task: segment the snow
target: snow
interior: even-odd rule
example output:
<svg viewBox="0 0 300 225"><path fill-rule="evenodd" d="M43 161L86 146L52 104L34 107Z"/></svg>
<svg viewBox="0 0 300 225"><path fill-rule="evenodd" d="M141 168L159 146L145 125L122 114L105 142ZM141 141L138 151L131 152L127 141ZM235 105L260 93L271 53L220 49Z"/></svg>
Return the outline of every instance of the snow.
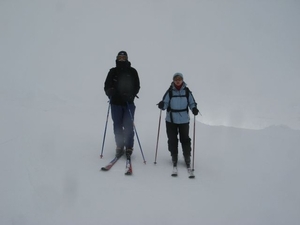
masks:
<svg viewBox="0 0 300 225"><path fill-rule="evenodd" d="M0 152L0 224L17 225L54 225L160 224L251 225L300 224L300 182L299 177L300 169L299 72L299 33L299 3L294 1L276 2L271 1L255 2L225 3L221 1L105 1L79 0L37 1L31 0L26 2L0 1L0 61ZM103 158L100 157L108 104L103 91L103 83L109 68L113 67L116 53L121 50L126 50L133 65L139 72L141 80L140 98L136 100L136 128L147 163L144 164L137 139L132 157L133 176L125 176L125 158L120 159L109 172L99 170L113 158L115 148L111 118L109 118ZM156 165L154 165L159 116L157 104L168 87L175 72L182 72L198 103L202 116L197 116L195 139L195 179L189 179L181 156L179 162L178 177L171 177L172 166L167 144L163 112ZM195 121L191 119L191 138Z"/></svg>
<svg viewBox="0 0 300 225"><path fill-rule="evenodd" d="M158 148L157 165L154 164L158 123L158 109L153 109L152 116L146 122L143 118L141 102L137 99L136 126L147 163L144 163L137 141L132 159L134 174L129 177L124 175L125 167L125 158L120 159L110 171L104 172L99 169L114 157L114 147L112 131L112 123L109 117L104 157L100 159L102 140L105 122L106 102L95 106L79 105L60 105L54 110L47 111L32 107L19 107L6 103L1 111L1 161L0 166L1 184L0 193L1 197L0 224L7 224L117 224L179 224L195 222L201 224L298 224L300 220L299 212L300 206L299 188L300 156L298 149L300 142L300 132L286 127L275 126L260 130L254 130L217 126L210 126L196 122L195 179L189 179L182 158L180 158L178 178L171 177L172 166L167 147L165 130L163 121L160 131L160 139Z"/></svg>

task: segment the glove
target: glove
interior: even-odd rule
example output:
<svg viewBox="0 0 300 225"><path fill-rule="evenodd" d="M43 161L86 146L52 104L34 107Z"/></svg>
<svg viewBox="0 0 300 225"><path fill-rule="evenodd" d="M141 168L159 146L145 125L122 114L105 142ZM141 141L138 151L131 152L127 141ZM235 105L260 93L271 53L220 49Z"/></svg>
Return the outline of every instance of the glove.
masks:
<svg viewBox="0 0 300 225"><path fill-rule="evenodd" d="M192 110L192 112L195 116L198 115L199 111L195 106Z"/></svg>
<svg viewBox="0 0 300 225"><path fill-rule="evenodd" d="M157 104L159 109L163 109L164 107L164 103L165 102L161 101Z"/></svg>
<svg viewBox="0 0 300 225"><path fill-rule="evenodd" d="M109 97L111 97L115 95L116 91L114 88L111 88L106 91L106 95Z"/></svg>

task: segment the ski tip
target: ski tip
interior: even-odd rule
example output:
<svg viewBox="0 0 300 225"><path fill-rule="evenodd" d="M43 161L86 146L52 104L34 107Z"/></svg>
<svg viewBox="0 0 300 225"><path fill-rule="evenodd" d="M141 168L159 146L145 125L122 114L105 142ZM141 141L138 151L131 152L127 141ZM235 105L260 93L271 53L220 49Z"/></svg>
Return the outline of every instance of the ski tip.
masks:
<svg viewBox="0 0 300 225"><path fill-rule="evenodd" d="M177 174L171 174L172 177L177 177Z"/></svg>
<svg viewBox="0 0 300 225"><path fill-rule="evenodd" d="M195 177L196 176L192 175L188 177L191 179L194 179Z"/></svg>
<svg viewBox="0 0 300 225"><path fill-rule="evenodd" d="M106 166L102 167L101 170L106 171L110 170L114 164L116 162L112 163L111 163Z"/></svg>

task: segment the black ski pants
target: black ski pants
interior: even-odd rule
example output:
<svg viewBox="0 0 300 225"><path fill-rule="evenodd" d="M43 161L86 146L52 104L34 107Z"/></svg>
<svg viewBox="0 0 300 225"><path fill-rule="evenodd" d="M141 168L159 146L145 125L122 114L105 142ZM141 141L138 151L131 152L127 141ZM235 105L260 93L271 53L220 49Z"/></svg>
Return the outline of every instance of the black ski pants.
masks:
<svg viewBox="0 0 300 225"><path fill-rule="evenodd" d="M168 149L173 157L178 155L178 133L179 135L179 139L182 147L183 155L186 156L191 156L191 140L189 136L189 123L181 124L177 124L171 123L166 121L166 129L168 140Z"/></svg>

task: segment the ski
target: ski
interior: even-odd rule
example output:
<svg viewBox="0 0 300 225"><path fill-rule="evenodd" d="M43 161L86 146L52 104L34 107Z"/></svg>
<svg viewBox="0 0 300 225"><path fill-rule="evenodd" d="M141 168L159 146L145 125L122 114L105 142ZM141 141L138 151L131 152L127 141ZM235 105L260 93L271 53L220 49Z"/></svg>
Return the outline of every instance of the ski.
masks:
<svg viewBox="0 0 300 225"><path fill-rule="evenodd" d="M101 168L102 171L106 171L110 170L113 165L117 162L119 158L117 157L114 158L114 159L110 161L107 165Z"/></svg>
<svg viewBox="0 0 300 225"><path fill-rule="evenodd" d="M125 175L132 175L132 167L130 155L128 158L127 156L126 163Z"/></svg>
<svg viewBox="0 0 300 225"><path fill-rule="evenodd" d="M187 168L187 169L189 176L190 180L191 179L195 178L194 172L191 168Z"/></svg>
<svg viewBox="0 0 300 225"><path fill-rule="evenodd" d="M171 176L176 177L178 175L178 171L176 166L174 166L173 169Z"/></svg>

